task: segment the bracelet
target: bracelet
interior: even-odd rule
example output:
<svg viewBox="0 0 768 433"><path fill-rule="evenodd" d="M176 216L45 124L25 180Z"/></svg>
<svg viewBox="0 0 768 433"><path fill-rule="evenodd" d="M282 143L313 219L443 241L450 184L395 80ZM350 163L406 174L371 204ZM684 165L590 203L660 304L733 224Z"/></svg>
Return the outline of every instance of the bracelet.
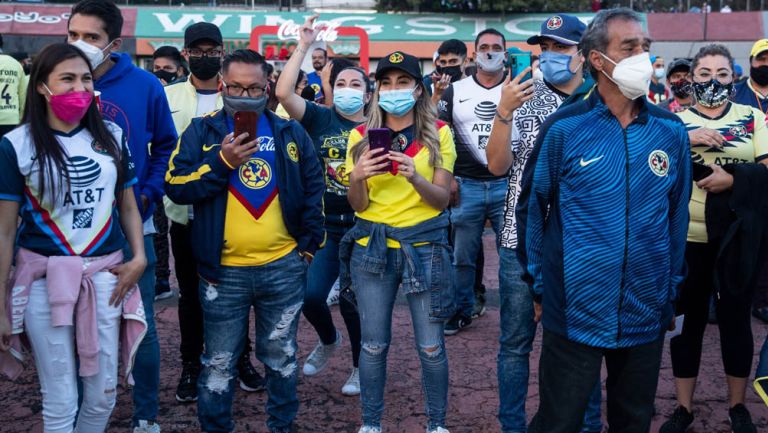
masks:
<svg viewBox="0 0 768 433"><path fill-rule="evenodd" d="M499 112L497 107L495 115L497 119L499 119L503 124L508 125L511 123L514 117L514 115L511 115L508 119L504 118Z"/></svg>
<svg viewBox="0 0 768 433"><path fill-rule="evenodd" d="M230 170L234 170L235 168L224 156L222 151L219 151L219 156L222 161Z"/></svg>

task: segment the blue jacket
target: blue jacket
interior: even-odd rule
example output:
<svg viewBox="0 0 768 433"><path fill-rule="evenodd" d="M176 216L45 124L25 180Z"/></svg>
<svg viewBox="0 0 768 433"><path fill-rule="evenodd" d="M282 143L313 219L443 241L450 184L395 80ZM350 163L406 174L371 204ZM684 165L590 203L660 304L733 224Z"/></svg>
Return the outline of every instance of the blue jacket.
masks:
<svg viewBox="0 0 768 433"><path fill-rule="evenodd" d="M107 73L95 82L95 90L101 91L101 112L103 117L116 123L124 131L135 167L138 184L134 187L137 203L141 204L140 195L145 195L150 203L141 215L144 222L153 215L155 204L162 200L164 179L169 157L175 146L177 139L177 135L163 86L156 77L148 72L133 65L130 55L113 53L110 58L116 63Z"/></svg>
<svg viewBox="0 0 768 433"><path fill-rule="evenodd" d="M195 118L182 135L178 145L170 160L165 186L166 195L175 203L194 205L194 219L191 236L199 274L207 280L217 282L224 237L224 228L230 170L219 157L220 144L229 132L225 111L221 110L203 117ZM284 221L289 234L296 240L298 251L312 254L324 244L325 236L322 198L325 188L323 173L311 139L296 121L286 121L267 111L264 115L268 117L274 136L276 153L275 172L279 193L278 197ZM298 147L299 161L295 162L289 157L287 147L293 143Z"/></svg>
<svg viewBox="0 0 768 433"><path fill-rule="evenodd" d="M643 100L639 116L624 130L595 90L586 98L554 113L543 125L532 155L524 171L521 195L516 212L519 235L518 257L527 273L524 277L537 297L543 297L543 327L580 344L606 348L632 347L658 340L671 321L672 303L685 276L684 254L688 221L688 204L692 185L690 147L686 131L679 118Z"/></svg>

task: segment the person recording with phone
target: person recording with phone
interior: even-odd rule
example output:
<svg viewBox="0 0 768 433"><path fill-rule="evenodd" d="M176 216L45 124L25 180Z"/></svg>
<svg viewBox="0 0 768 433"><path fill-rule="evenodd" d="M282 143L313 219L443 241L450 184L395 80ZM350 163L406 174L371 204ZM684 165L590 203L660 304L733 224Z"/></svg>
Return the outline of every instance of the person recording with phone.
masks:
<svg viewBox="0 0 768 433"><path fill-rule="evenodd" d="M304 315L317 332L320 340L306 361L302 371L307 376L317 375L325 368L341 343L342 337L334 325L326 300L339 273L339 263L338 252L341 239L354 223L354 212L347 199L350 171L346 165L348 139L351 131L366 120L364 110L371 98L369 80L364 70L354 67L346 67L336 72L332 78L333 86L333 105L329 107L305 100L294 92L292 85L302 73L300 67L308 50L322 29L314 27L318 14L306 19L300 30L300 37L298 46L284 68L276 87L276 94L282 105L291 117L299 121L312 139L323 167L325 216L325 227L328 238L325 247L318 252L308 272L303 311ZM359 395L360 320L354 301L354 295L348 287L343 287L344 293L339 299L340 307L351 341L353 368L349 378L342 388L342 393L346 395Z"/></svg>
<svg viewBox="0 0 768 433"><path fill-rule="evenodd" d="M710 297L714 294L716 311L729 397L728 404L732 428L735 433L747 433L756 431L744 402L746 389L751 370L754 350L750 316L755 283L748 275L755 274L760 243L751 249L753 256L741 255L736 262L727 261L732 255L729 249L730 237L726 234L732 221L722 216L734 212L740 219L743 227L749 227L750 221L743 213L745 207L738 200L746 187L746 208L756 208L762 197L761 190L751 190L748 185L759 185L761 180L758 176L767 172L761 164L768 164L768 131L765 124L765 116L759 109L729 101L734 89L733 57L725 46L713 44L701 48L692 61L690 76L695 104L687 110L677 114L690 132L694 182L689 205L690 217L685 255L689 273L682 287L675 314L685 314L682 333L671 339L670 348L677 398L679 406L661 429L661 433L684 432L693 421L692 400L699 370L704 332L707 324ZM760 238L760 231L754 227L741 242ZM765 220L766 215L760 215L758 219Z"/></svg>
<svg viewBox="0 0 768 433"><path fill-rule="evenodd" d="M543 80L524 80L530 69L517 70L518 76L508 75L504 82L486 152L489 171L497 176L508 175L505 208L501 236L499 283L500 287L500 320L501 332L497 371L498 375L500 404L499 419L504 433L526 431L525 404L529 379L529 355L532 350L538 318L533 307L533 297L527 286L520 278L522 270L515 254L518 242L514 210L518 200L523 170L533 149L542 125L551 114L575 100L571 95L586 94L594 85L594 80L584 73L584 60L578 45L587 26L573 15L559 14L542 21L539 35L530 36L528 45L538 45L542 51L539 61L539 68L543 75ZM598 380L589 402L581 432L590 433L602 431L601 408L601 382Z"/></svg>
<svg viewBox="0 0 768 433"><path fill-rule="evenodd" d="M342 264L340 279L341 287L351 286L356 295L361 320L362 348L360 359L360 377L363 424L358 433L381 433L387 356L391 340L392 313L398 289L402 288L410 308L426 397L429 433L445 433L448 386L448 363L443 334L445 321L455 313L448 241L448 217L444 211L448 205L453 167L456 155L450 127L435 118L434 109L422 80L418 58L397 50L379 61L376 73L377 83L368 120L350 132L345 168L351 172L348 199L357 216L356 225L342 238L339 254Z"/></svg>
<svg viewBox="0 0 768 433"><path fill-rule="evenodd" d="M170 161L165 185L168 197L176 203L193 205L195 221L191 229L192 245L200 277L199 295L203 313L204 339L203 367L198 382L198 416L202 430L212 432L233 431L232 406L237 363L245 344L249 312L252 306L256 312L255 356L265 365L266 376L268 427L271 433L289 433L298 409L297 386L296 333L303 302L307 268L315 253L325 242L323 223L323 173L312 142L298 122L283 120L265 109L268 97L266 60L254 51L242 49L225 56L222 64L223 110L194 119L182 135Z"/></svg>

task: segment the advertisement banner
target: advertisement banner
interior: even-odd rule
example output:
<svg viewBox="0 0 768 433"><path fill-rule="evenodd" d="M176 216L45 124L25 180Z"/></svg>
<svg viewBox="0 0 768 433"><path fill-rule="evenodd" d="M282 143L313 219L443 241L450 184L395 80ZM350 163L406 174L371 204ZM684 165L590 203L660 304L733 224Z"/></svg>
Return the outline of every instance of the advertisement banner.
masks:
<svg viewBox="0 0 768 433"><path fill-rule="evenodd" d="M0 6L0 34L47 36L67 36L67 24L71 8L67 6L50 6L10 4ZM136 26L136 8L121 8L124 21L122 37L132 37Z"/></svg>
<svg viewBox="0 0 768 433"><path fill-rule="evenodd" d="M323 13L320 20L341 26L352 26L361 28L367 32L371 42L382 41L441 41L452 38L468 41L473 41L477 33L485 28L492 27L504 32L509 41L522 41L539 31L541 24L550 14L530 14L494 16L445 14L327 13ZM137 38L182 38L185 27L198 22L211 22L221 29L224 38L233 39L248 38L253 28L260 25L280 26L289 21L300 24L313 12L263 12L208 10L183 8L174 9L142 8L138 10L136 34ZM575 14L586 23L590 21L594 13Z"/></svg>

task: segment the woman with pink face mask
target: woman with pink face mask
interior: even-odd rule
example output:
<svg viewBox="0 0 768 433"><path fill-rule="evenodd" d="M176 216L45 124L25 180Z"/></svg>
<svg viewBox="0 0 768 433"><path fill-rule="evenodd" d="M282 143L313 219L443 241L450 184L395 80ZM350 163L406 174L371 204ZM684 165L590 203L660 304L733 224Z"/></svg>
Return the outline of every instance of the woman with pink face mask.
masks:
<svg viewBox="0 0 768 433"><path fill-rule="evenodd" d="M122 359L128 374L132 364L130 355L137 348L146 327L139 292L133 289L146 266L141 221L131 187L136 180L123 133L119 127L102 119L94 99L92 71L87 58L78 48L64 43L47 46L41 53L31 72L23 123L0 140L0 281L8 281L16 247L15 268L9 290L0 290L0 368L12 377L20 372L21 350L19 335L25 333L33 352L43 398L43 418L45 432L104 432L115 403L119 338L132 337ZM123 263L122 250L127 241L135 255L130 261ZM83 400L78 412L77 375L83 378ZM120 333L122 317L129 332Z"/></svg>

